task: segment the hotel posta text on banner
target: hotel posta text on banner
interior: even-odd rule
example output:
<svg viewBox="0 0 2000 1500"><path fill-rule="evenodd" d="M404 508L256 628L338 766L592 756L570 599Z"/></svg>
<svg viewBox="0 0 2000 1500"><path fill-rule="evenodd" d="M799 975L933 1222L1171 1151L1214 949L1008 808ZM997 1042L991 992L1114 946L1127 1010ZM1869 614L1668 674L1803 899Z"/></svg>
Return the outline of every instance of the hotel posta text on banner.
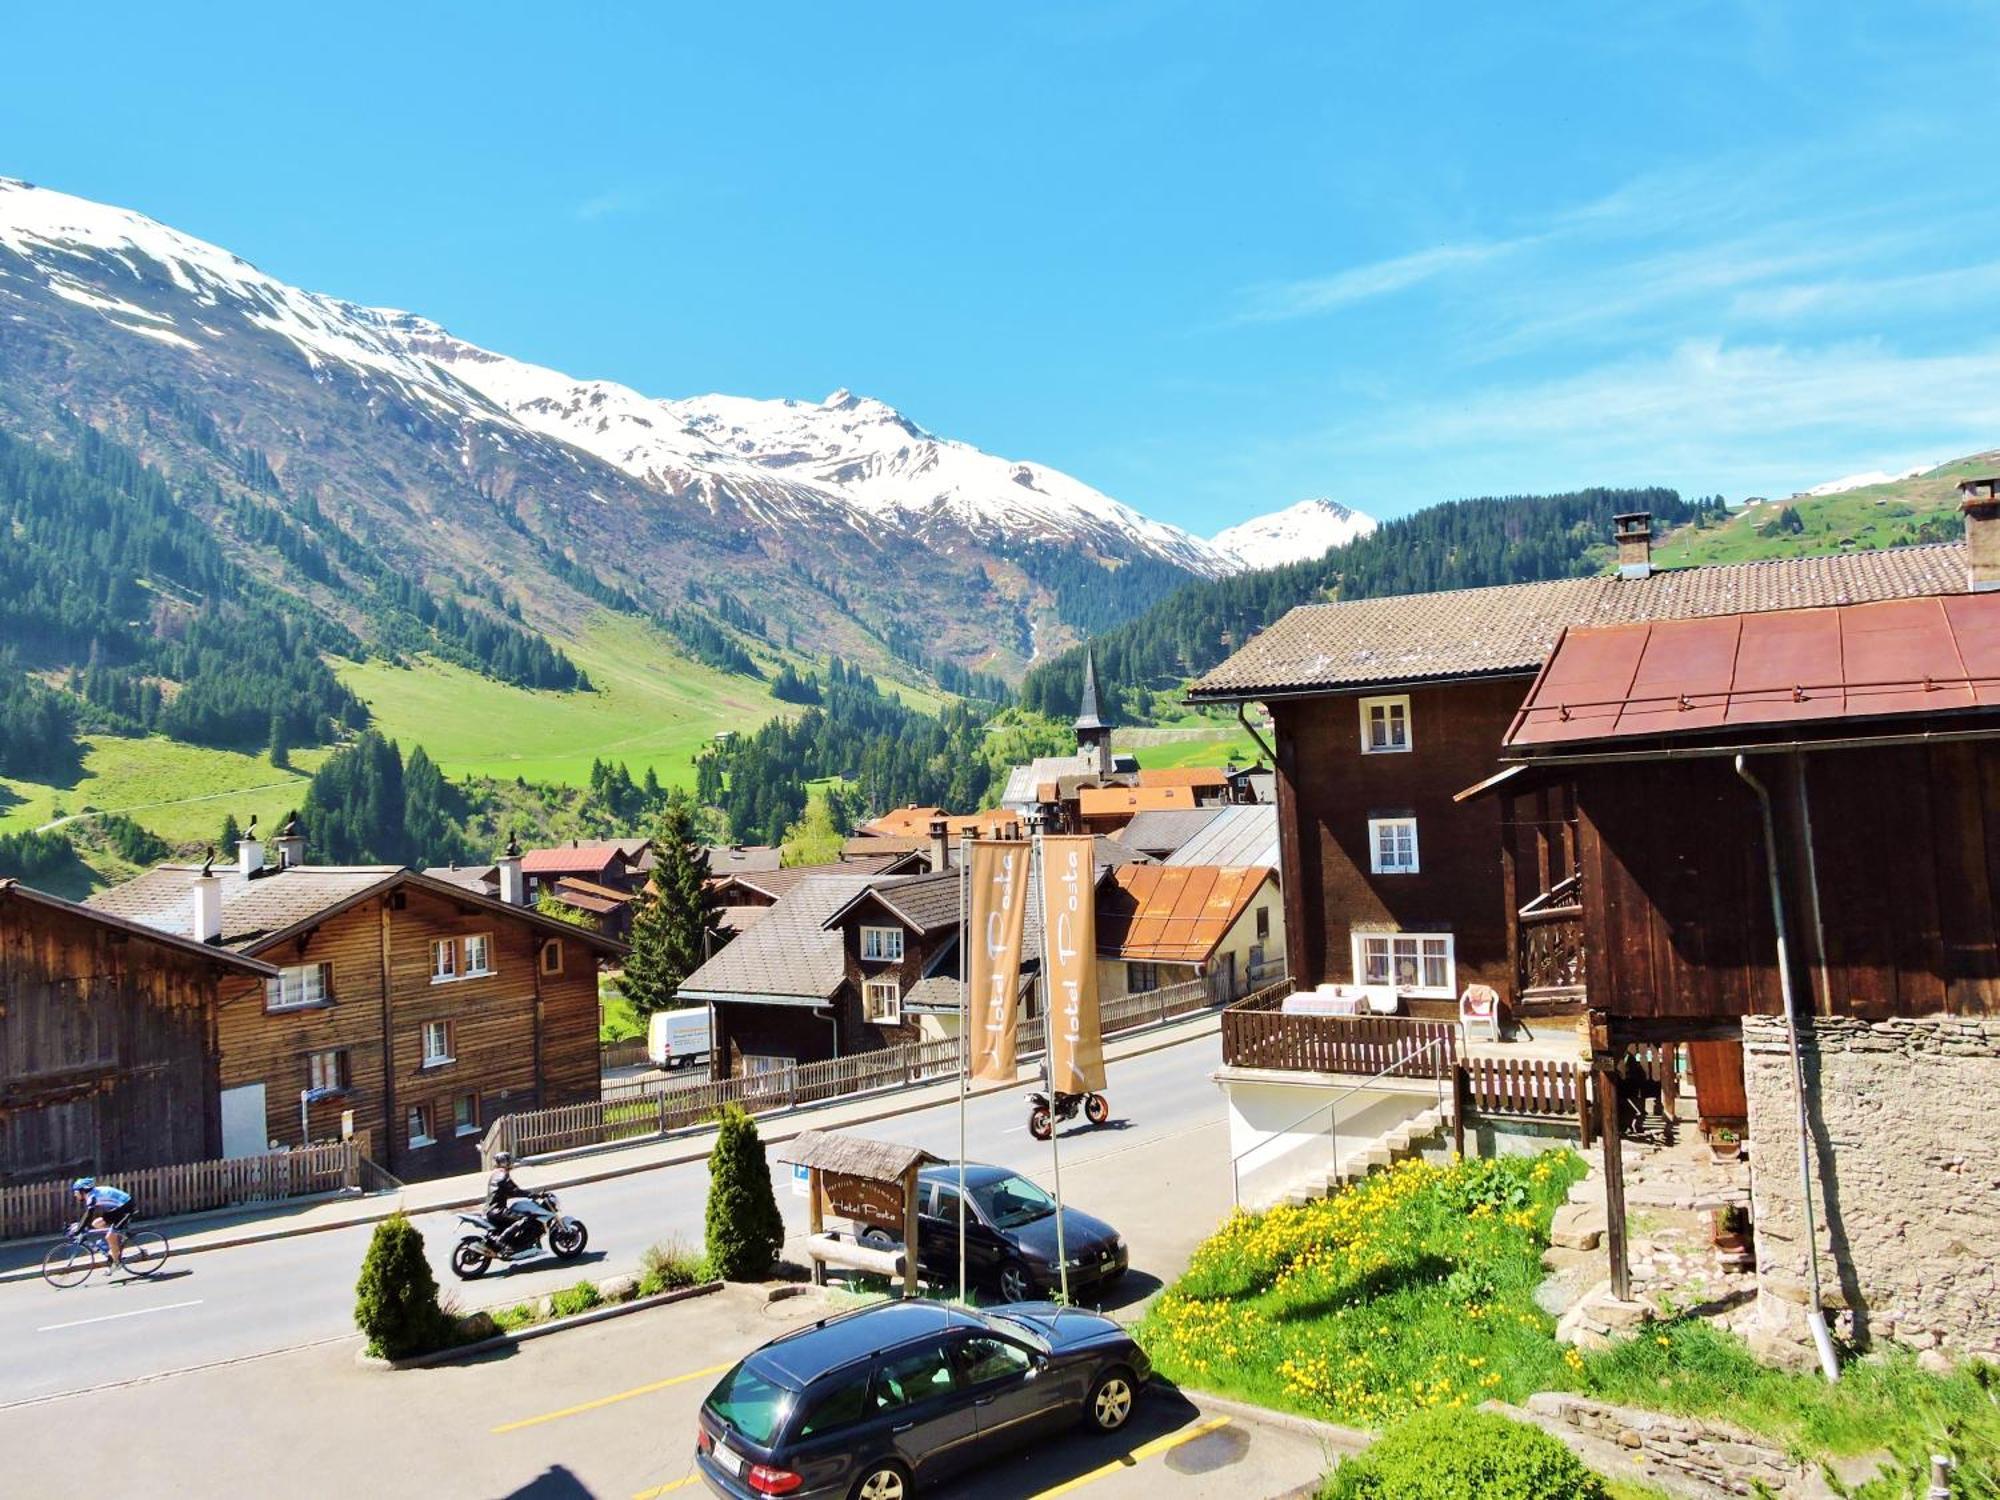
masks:
<svg viewBox="0 0 2000 1500"><path fill-rule="evenodd" d="M1042 883L1045 981L1048 1000L1047 1039L1051 1088L1060 1093L1085 1093L1106 1087L1096 964L1094 838L1086 836L1045 836L1042 841Z"/></svg>
<svg viewBox="0 0 2000 1500"><path fill-rule="evenodd" d="M1012 1082L1016 1074L1017 1016L1031 845L1025 841L981 840L967 844L970 916L966 957L967 1000L970 1013L971 1076L981 1079Z"/></svg>

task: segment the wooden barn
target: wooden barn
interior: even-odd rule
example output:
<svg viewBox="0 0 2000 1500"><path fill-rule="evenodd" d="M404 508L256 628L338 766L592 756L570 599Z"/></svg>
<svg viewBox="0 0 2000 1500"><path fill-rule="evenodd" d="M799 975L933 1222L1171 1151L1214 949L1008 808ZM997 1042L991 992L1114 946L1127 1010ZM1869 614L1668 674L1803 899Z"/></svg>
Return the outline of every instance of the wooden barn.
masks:
<svg viewBox="0 0 2000 1500"><path fill-rule="evenodd" d="M0 880L0 1186L198 1160L220 1155L218 1001L225 990L261 985L278 971L260 960L201 943Z"/></svg>

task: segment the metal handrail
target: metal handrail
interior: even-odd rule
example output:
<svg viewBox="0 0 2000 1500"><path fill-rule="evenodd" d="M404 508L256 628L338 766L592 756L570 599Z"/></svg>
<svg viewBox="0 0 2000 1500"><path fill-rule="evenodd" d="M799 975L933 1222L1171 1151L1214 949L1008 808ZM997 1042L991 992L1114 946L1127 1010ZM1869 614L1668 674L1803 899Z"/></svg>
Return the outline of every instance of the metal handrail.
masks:
<svg viewBox="0 0 2000 1500"><path fill-rule="evenodd" d="M1337 1111L1328 1122L1335 1149L1335 1169L1338 1170L1338 1145L1337 1106L1345 1099L1355 1093L1371 1087L1385 1077L1421 1058L1427 1053L1457 1039L1452 1034L1436 1037L1413 1053L1396 1061L1363 1081L1344 1090L1332 1099L1314 1108L1288 1125L1274 1132L1231 1159L1233 1203L1240 1208L1240 1164L1254 1153L1271 1145L1323 1111ZM1445 1071L1434 1071L1433 1077L1441 1106L1443 1100Z"/></svg>

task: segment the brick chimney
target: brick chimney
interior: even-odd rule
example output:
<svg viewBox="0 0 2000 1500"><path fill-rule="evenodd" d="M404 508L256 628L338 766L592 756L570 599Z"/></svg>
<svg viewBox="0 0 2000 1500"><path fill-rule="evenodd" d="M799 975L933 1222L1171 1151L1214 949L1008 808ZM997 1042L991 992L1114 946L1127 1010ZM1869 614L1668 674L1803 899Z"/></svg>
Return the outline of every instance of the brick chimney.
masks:
<svg viewBox="0 0 2000 1500"><path fill-rule="evenodd" d="M240 872L246 880L261 875L264 868L263 846L257 835L257 822L254 814L238 842L238 857Z"/></svg>
<svg viewBox="0 0 2000 1500"><path fill-rule="evenodd" d="M516 835L511 838L498 864L499 899L507 905L526 906L528 902L522 863L522 852Z"/></svg>
<svg viewBox="0 0 2000 1500"><path fill-rule="evenodd" d="M1640 512L1614 515L1614 536L1618 551L1618 576L1625 579L1642 579L1650 576L1653 571L1651 552L1653 532L1653 519L1650 513Z"/></svg>
<svg viewBox="0 0 2000 1500"><path fill-rule="evenodd" d="M222 928L222 900L221 883L214 875L212 869L215 851L209 848L199 875L193 883L193 919L191 936L199 943L219 944Z"/></svg>
<svg viewBox="0 0 2000 1500"><path fill-rule="evenodd" d="M941 816L930 819L929 828L931 870L934 874L950 868L950 851L949 826L946 819Z"/></svg>
<svg viewBox="0 0 2000 1500"><path fill-rule="evenodd" d="M1964 519L1969 591L1977 593L2000 590L2000 476L1962 481L1958 486L1961 496L1960 509Z"/></svg>
<svg viewBox="0 0 2000 1500"><path fill-rule="evenodd" d="M289 869L302 865L305 861L306 842L297 819L293 817L285 826L275 843L278 854L278 868Z"/></svg>

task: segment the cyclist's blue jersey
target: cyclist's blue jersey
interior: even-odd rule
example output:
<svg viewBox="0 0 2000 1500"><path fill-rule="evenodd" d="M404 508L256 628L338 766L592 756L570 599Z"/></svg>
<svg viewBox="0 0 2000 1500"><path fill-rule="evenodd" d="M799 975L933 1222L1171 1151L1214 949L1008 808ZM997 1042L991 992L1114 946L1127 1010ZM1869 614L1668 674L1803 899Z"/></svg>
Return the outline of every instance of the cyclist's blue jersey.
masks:
<svg viewBox="0 0 2000 1500"><path fill-rule="evenodd" d="M86 1199L86 1207L93 1209L119 1210L132 1202L131 1195L117 1188L109 1186L98 1186L91 1190Z"/></svg>

